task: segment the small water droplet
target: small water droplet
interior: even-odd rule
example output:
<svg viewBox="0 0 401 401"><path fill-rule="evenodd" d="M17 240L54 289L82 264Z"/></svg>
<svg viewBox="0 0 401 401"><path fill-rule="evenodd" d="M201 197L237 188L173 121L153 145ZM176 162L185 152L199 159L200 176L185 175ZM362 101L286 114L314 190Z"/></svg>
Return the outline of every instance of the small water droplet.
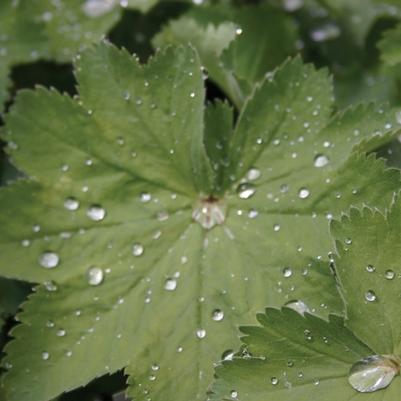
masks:
<svg viewBox="0 0 401 401"><path fill-rule="evenodd" d="M173 278L169 278L165 281L164 288L165 290L170 291L174 291L177 287L177 280Z"/></svg>
<svg viewBox="0 0 401 401"><path fill-rule="evenodd" d="M202 339L206 337L206 330L202 329L198 329L196 332L196 337L200 339Z"/></svg>
<svg viewBox="0 0 401 401"><path fill-rule="evenodd" d="M132 250L132 254L135 256L141 256L144 252L144 246L139 243L137 243L133 245Z"/></svg>
<svg viewBox="0 0 401 401"><path fill-rule="evenodd" d="M70 211L74 211L78 210L79 206L79 201L76 199L72 197L69 197L65 199L64 204L65 209L69 210Z"/></svg>
<svg viewBox="0 0 401 401"><path fill-rule="evenodd" d="M55 282L53 281L45 281L43 284L47 291L52 292L54 292L58 290L58 288Z"/></svg>
<svg viewBox="0 0 401 401"><path fill-rule="evenodd" d="M293 272L291 268L289 267L285 267L283 270L283 276L286 278L288 278L292 276Z"/></svg>
<svg viewBox="0 0 401 401"><path fill-rule="evenodd" d="M278 378L274 377L272 377L271 380L271 384L275 386L275 384L276 386L279 382Z"/></svg>
<svg viewBox="0 0 401 401"><path fill-rule="evenodd" d="M370 273L376 272L374 271L376 270L374 266L369 264L369 265L366 266L366 271Z"/></svg>
<svg viewBox="0 0 401 401"><path fill-rule="evenodd" d="M104 278L104 274L103 269L100 268L95 266L93 266L88 269L87 274L87 279L88 283L92 286L96 286L101 284L102 283Z"/></svg>
<svg viewBox="0 0 401 401"><path fill-rule="evenodd" d="M329 160L326 155L320 154L316 156L314 160L314 166L318 168L321 168L325 166L329 163Z"/></svg>
<svg viewBox="0 0 401 401"><path fill-rule="evenodd" d="M146 203L150 201L152 198L151 194L146 192L144 192L140 194L140 200L142 203Z"/></svg>
<svg viewBox="0 0 401 401"><path fill-rule="evenodd" d="M89 207L87 211L87 215L91 220L96 221L101 221L105 218L106 214L106 212L104 208L99 205L93 205Z"/></svg>
<svg viewBox="0 0 401 401"><path fill-rule="evenodd" d="M388 280L393 280L395 276L395 275L394 271L389 269L389 271L388 269L385 273L385 278Z"/></svg>
<svg viewBox="0 0 401 401"><path fill-rule="evenodd" d="M284 307L290 308L294 310L300 314L303 315L306 313L311 313L310 309L309 308L303 301L299 300L293 300L295 301L290 301L284 305L286 306Z"/></svg>
<svg viewBox="0 0 401 401"><path fill-rule="evenodd" d="M244 184L240 184L237 190L237 191L239 198L245 200L250 198L255 194L256 190L254 186L253 185L246 183L242 183Z"/></svg>
<svg viewBox="0 0 401 401"><path fill-rule="evenodd" d="M57 253L49 251L47 251L43 253L39 259L39 262L41 266L45 268L50 269L57 267L60 261L60 259Z"/></svg>
<svg viewBox="0 0 401 401"><path fill-rule="evenodd" d="M372 290L368 290L365 294L365 298L368 302L372 302L376 301L377 297L374 291Z"/></svg>
<svg viewBox="0 0 401 401"><path fill-rule="evenodd" d="M224 313L223 311L219 309L215 309L212 313L212 319L215 321L222 321L224 318Z"/></svg>
<svg viewBox="0 0 401 401"><path fill-rule="evenodd" d="M231 398L236 399L238 395L238 392L236 390L232 390L230 393Z"/></svg>
<svg viewBox="0 0 401 401"><path fill-rule="evenodd" d="M304 187L299 190L298 195L300 199L305 199L309 197L310 193L310 191L306 188Z"/></svg>
<svg viewBox="0 0 401 401"><path fill-rule="evenodd" d="M350 385L359 392L364 393L370 393L385 388L389 385L400 370L400 362L399 358L392 355L374 355L362 359L358 361L351 367L348 378Z"/></svg>
<svg viewBox="0 0 401 401"><path fill-rule="evenodd" d="M247 180L252 181L254 181L260 178L261 174L260 170L256 169L257 168L253 168L248 171L246 176Z"/></svg>
<svg viewBox="0 0 401 401"><path fill-rule="evenodd" d="M44 351L44 353L43 351L41 355L42 359L42 360L46 361L50 358L50 354L48 352Z"/></svg>
<svg viewBox="0 0 401 401"><path fill-rule="evenodd" d="M56 334L58 337L64 337L66 334L66 330L62 329L59 329Z"/></svg>
<svg viewBox="0 0 401 401"><path fill-rule="evenodd" d="M276 232L278 232L280 229L281 228L279 224L274 224L273 226L273 230Z"/></svg>

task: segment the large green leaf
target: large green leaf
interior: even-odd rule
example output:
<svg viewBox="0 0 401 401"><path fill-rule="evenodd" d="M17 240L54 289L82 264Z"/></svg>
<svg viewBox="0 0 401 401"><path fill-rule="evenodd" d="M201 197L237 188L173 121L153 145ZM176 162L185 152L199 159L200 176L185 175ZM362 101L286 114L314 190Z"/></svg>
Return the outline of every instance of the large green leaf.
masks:
<svg viewBox="0 0 401 401"><path fill-rule="evenodd" d="M242 332L247 335L243 339L247 350L253 357L239 357L230 362L225 362L217 370L217 380L212 398L216 400L279 401L322 399L326 401L347 400L391 401L397 399L401 390L401 377L396 377L386 389L368 394L355 391L348 382L349 370L358 360L375 355L390 355L401 356L401 317L399 301L400 290L401 224L401 202L399 198L386 216L376 211L366 208L361 211L352 208L350 215L342 218L341 222L333 221L332 234L337 243L336 271L339 282L339 288L345 307L345 326L342 318L331 316L328 322L309 314L303 316L288 308L280 310L269 308L257 317L262 327L243 327Z"/></svg>
<svg viewBox="0 0 401 401"><path fill-rule="evenodd" d="M129 394L140 400L202 400L213 376L213 363L226 351L238 347L237 324L255 322L255 313L266 305L279 306L300 298L320 317L341 309L326 257L333 245L328 234L328 221L350 205L369 204L383 207L401 186L399 171L385 169L384 162L363 153L393 136L396 126L394 113L372 106L361 106L331 117L332 91L327 73L302 64L299 59L287 63L256 90L241 112L236 128L232 129L233 113L228 105L220 102L207 106L204 123L204 92L201 65L197 53L189 47L166 49L143 67L128 53L103 43L83 53L76 66L79 96L75 99L42 89L21 92L6 118L8 152L18 167L32 178L18 181L1 191L0 274L40 284L20 315L22 323L11 332L15 340L7 345L5 363L13 365L2 381L9 401L42 401L88 382L93 378L125 367L130 376Z"/></svg>
<svg viewBox="0 0 401 401"><path fill-rule="evenodd" d="M203 64L207 70L210 78L220 86L236 105L239 109L255 83L262 79L266 73L278 66L285 58L294 53L297 34L294 22L281 11L266 4L256 6L241 7L236 10L229 9L222 7L214 7L193 10L179 19L171 21L154 39L155 46L160 46L167 43L182 44L190 43L195 46L199 53Z"/></svg>

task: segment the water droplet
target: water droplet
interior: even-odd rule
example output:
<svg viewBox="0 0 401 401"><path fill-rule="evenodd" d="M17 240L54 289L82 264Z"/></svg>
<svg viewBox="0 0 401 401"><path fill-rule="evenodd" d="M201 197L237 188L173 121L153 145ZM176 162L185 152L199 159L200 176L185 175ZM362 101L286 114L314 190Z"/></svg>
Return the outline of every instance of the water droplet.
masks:
<svg viewBox="0 0 401 401"><path fill-rule="evenodd" d="M89 207L87 211L87 215L91 220L96 221L101 221L105 218L106 214L106 212L104 208L99 205L93 205Z"/></svg>
<svg viewBox="0 0 401 401"><path fill-rule="evenodd" d="M140 194L140 200L142 203L146 203L150 201L152 198L151 194L146 192L144 192Z"/></svg>
<svg viewBox="0 0 401 401"><path fill-rule="evenodd" d="M50 355L48 352L44 351L44 353L43 351L41 355L42 359L42 360L47 361L49 359Z"/></svg>
<svg viewBox="0 0 401 401"><path fill-rule="evenodd" d="M66 330L62 329L59 329L56 334L58 337L64 337L66 334Z"/></svg>
<svg viewBox="0 0 401 401"><path fill-rule="evenodd" d="M300 314L303 315L306 313L311 313L310 309L309 308L303 301L299 300L293 300L295 301L290 301L284 305L286 306L284 307L290 308L294 310Z"/></svg>
<svg viewBox="0 0 401 401"><path fill-rule="evenodd" d="M340 28L336 25L332 23L327 23L313 30L310 35L312 40L316 42L322 42L335 39L341 34L341 32Z"/></svg>
<svg viewBox="0 0 401 401"><path fill-rule="evenodd" d="M326 166L329 162L329 160L326 155L320 154L316 156L314 160L314 166L318 168L319 168Z"/></svg>
<svg viewBox="0 0 401 401"><path fill-rule="evenodd" d="M236 390L232 390L230 393L231 398L236 399L238 395L238 392Z"/></svg>
<svg viewBox="0 0 401 401"><path fill-rule="evenodd" d="M206 337L206 330L202 329L198 329L196 332L196 337L200 339L202 339Z"/></svg>
<svg viewBox="0 0 401 401"><path fill-rule="evenodd" d="M368 290L365 294L365 298L368 302L372 302L376 301L377 298L375 292L371 290Z"/></svg>
<svg viewBox="0 0 401 401"><path fill-rule="evenodd" d="M374 271L376 270L374 266L369 264L369 265L366 266L366 271L370 273L376 272Z"/></svg>
<svg viewBox="0 0 401 401"><path fill-rule="evenodd" d="M283 0L283 6L286 11L291 12L295 11L303 7L304 3L304 0Z"/></svg>
<svg viewBox="0 0 401 401"><path fill-rule="evenodd" d="M291 277L293 273L291 268L289 267L285 267L283 270L283 275L286 279L287 278Z"/></svg>
<svg viewBox="0 0 401 401"><path fill-rule="evenodd" d="M165 281L164 288L165 290L170 291L174 291L176 289L177 285L177 280L173 278L169 278Z"/></svg>
<svg viewBox="0 0 401 401"><path fill-rule="evenodd" d="M90 285L95 286L99 285L103 282L104 276L103 268L102 270L101 268L94 266L93 266L88 269L87 274L87 280Z"/></svg>
<svg viewBox="0 0 401 401"><path fill-rule="evenodd" d="M50 269L57 267L60 261L60 259L57 253L49 251L47 251L43 253L39 259L39 262L41 266L45 268Z"/></svg>
<svg viewBox="0 0 401 401"><path fill-rule="evenodd" d="M47 291L52 292L54 292L58 290L58 288L55 282L53 281L47 281L43 283L43 284Z"/></svg>
<svg viewBox="0 0 401 401"><path fill-rule="evenodd" d="M310 192L306 187L305 189L304 187L299 190L298 195L300 199L305 199L309 197L310 193Z"/></svg>
<svg viewBox="0 0 401 401"><path fill-rule="evenodd" d="M231 350L227 350L223 352L222 356L222 360L225 361L229 361L233 360L234 355L234 351L230 349Z"/></svg>
<svg viewBox="0 0 401 401"><path fill-rule="evenodd" d="M246 183L242 183L244 184L240 184L237 190L238 195L240 199L244 199L245 200L250 198L255 194L256 190L254 186L250 184Z"/></svg>
<svg viewBox="0 0 401 401"><path fill-rule="evenodd" d="M393 280L395 276L395 275L394 271L389 269L389 271L388 269L385 273L385 278L388 280Z"/></svg>
<svg viewBox="0 0 401 401"><path fill-rule="evenodd" d="M215 309L212 313L212 319L215 321L222 321L224 317L224 313L223 311L219 309Z"/></svg>
<svg viewBox="0 0 401 401"><path fill-rule="evenodd" d="M274 224L273 226L273 230L276 232L278 232L280 229L281 228L279 224Z"/></svg>
<svg viewBox="0 0 401 401"><path fill-rule="evenodd" d="M277 385L279 382L278 378L274 377L272 377L271 380L271 384L273 385Z"/></svg>
<svg viewBox="0 0 401 401"><path fill-rule="evenodd" d="M248 171L246 176L247 180L251 181L258 180L256 179L260 178L261 174L260 170L256 169L257 168L253 168Z"/></svg>
<svg viewBox="0 0 401 401"><path fill-rule="evenodd" d="M362 359L358 361L351 367L348 378L350 385L359 392L366 393L373 392L387 387L391 383L393 379L400 371L400 359L392 355L374 355Z"/></svg>
<svg viewBox="0 0 401 401"><path fill-rule="evenodd" d="M79 201L76 199L72 197L69 197L65 199L64 204L65 209L69 210L70 211L76 211L79 207Z"/></svg>
<svg viewBox="0 0 401 401"><path fill-rule="evenodd" d="M144 249L143 245L137 243L133 245L132 250L132 254L135 256L140 256L144 253Z"/></svg>
<svg viewBox="0 0 401 401"><path fill-rule="evenodd" d="M83 12L89 17L93 18L97 18L109 12L114 8L115 4L115 0L86 0L84 4L83 2L82 8Z"/></svg>

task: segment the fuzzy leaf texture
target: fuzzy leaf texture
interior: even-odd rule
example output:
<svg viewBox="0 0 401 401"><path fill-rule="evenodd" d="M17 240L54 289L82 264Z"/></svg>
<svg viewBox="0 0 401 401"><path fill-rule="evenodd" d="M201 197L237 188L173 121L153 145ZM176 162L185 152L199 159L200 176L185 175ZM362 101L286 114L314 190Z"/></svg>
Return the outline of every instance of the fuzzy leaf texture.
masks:
<svg viewBox="0 0 401 401"><path fill-rule="evenodd" d="M400 280L401 274L399 261L401 257L401 201L399 197L386 215L367 208L362 210L352 209L350 215L334 222L331 231L337 245L336 271L339 281L339 289L344 303L345 320L332 314L327 321L307 313L303 316L289 308L278 309L267 308L265 313L258 315L260 327L244 327L240 330L246 335L242 339L251 357L237 357L217 368L217 379L212 400L282 401L318 399L324 401L348 400L391 401L397 399L401 391L401 379L397 374L387 388L369 393L356 392L348 381L349 373L353 364L364 358L374 355L390 355L401 356Z"/></svg>
<svg viewBox="0 0 401 401"><path fill-rule="evenodd" d="M7 346L4 364L11 367L1 380L9 401L42 401L124 367L130 376L128 394L138 400L203 400L213 375L213 362L239 345L237 324L254 324L256 312L268 305L279 307L294 299L303 299L317 315L325 317L329 312L342 310L326 260L332 246L327 221L351 205L385 206L400 187L400 171L386 169L383 161L364 153L394 135L397 125L393 112L364 105L332 116L332 86L326 71L318 71L296 59L286 63L271 77L258 86L242 110L234 128L233 108L225 102L206 105L200 59L192 47L166 48L142 67L133 56L106 43L85 51L77 61L78 99L47 90L22 91L4 121L10 159L31 179L17 181L1 190L0 275L40 284L18 314L22 323L12 330L13 340Z"/></svg>

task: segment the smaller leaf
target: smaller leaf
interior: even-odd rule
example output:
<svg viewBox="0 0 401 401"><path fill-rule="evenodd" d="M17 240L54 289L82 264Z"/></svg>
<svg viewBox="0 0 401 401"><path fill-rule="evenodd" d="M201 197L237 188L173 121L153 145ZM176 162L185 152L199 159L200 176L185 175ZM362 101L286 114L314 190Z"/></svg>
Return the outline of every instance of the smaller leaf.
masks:
<svg viewBox="0 0 401 401"><path fill-rule="evenodd" d="M381 52L381 57L384 63L390 66L394 66L401 63L401 24L397 24L393 29L387 30L384 34L382 40L377 44Z"/></svg>

